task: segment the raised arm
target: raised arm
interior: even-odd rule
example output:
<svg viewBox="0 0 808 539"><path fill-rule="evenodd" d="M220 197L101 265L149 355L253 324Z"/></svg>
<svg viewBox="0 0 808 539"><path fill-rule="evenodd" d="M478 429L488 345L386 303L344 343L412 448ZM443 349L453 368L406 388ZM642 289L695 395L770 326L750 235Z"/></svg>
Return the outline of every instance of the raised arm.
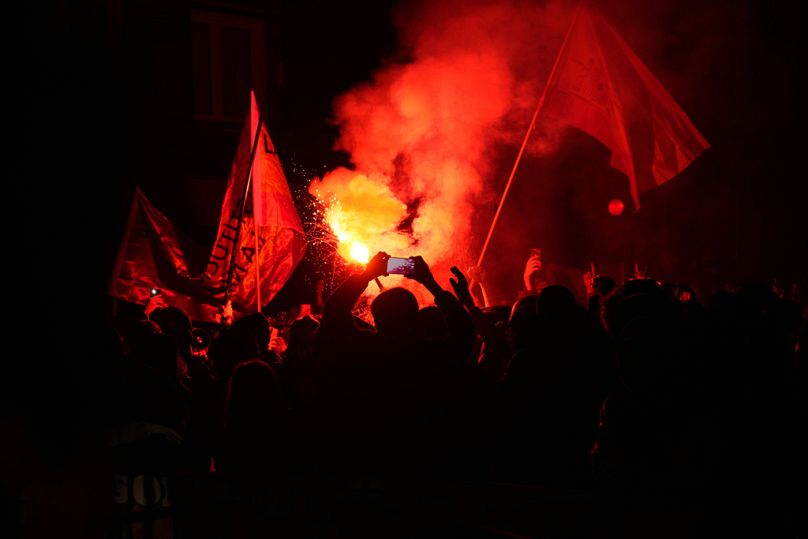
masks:
<svg viewBox="0 0 808 539"><path fill-rule="evenodd" d="M389 257L385 252L379 252L370 260L363 272L353 274L338 287L325 302L323 317L317 334L324 335L352 333L361 331L354 324L352 314L353 308L370 281L382 275L386 275L386 264Z"/></svg>
<svg viewBox="0 0 808 539"><path fill-rule="evenodd" d="M414 272L411 278L417 281L427 288L434 297L435 303L443 315L447 325L449 340L453 342L458 351L463 353L463 357L470 357L476 334L471 318L454 295L439 286L426 263L420 256L412 257L415 262Z"/></svg>

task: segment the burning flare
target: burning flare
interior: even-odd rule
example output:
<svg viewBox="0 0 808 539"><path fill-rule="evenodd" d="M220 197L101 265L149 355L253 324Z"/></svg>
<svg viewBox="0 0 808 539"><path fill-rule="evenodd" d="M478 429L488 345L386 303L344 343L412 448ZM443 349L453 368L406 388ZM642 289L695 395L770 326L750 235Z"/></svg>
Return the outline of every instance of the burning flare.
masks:
<svg viewBox="0 0 808 539"><path fill-rule="evenodd" d="M351 245L350 256L355 260L361 263L366 264L369 260L369 249L365 244L355 241Z"/></svg>
<svg viewBox="0 0 808 539"><path fill-rule="evenodd" d="M395 197L384 181L379 178L370 179L367 175L341 168L328 174L321 180L314 180L308 190L326 206L324 220L330 227L338 241L337 252L346 260L364 264L368 262L371 255L378 251L385 251L393 255L400 254L404 257L410 243L408 237L397 230L398 225L406 218L407 210L406 205Z"/></svg>

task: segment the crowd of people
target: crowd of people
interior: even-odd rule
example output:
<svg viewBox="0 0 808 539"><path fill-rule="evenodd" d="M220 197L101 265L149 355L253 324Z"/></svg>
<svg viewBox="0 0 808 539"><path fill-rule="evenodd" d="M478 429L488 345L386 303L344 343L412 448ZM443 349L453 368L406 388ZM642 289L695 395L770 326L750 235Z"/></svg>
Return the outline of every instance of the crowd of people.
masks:
<svg viewBox="0 0 808 539"><path fill-rule="evenodd" d="M279 481L368 478L498 482L593 492L598 535L714 536L755 529L785 536L797 529L798 499L804 466L798 442L805 431L805 353L808 346L808 304L782 298L765 285L748 285L701 300L693 291L640 276L622 283L604 276L587 275L588 304L582 306L568 288L543 282L535 259L527 263L524 293L513 305L480 306L463 272L452 267L451 291L438 284L425 261L415 256L411 279L433 296L435 305L420 307L413 293L401 287L385 289L371 301L372 322L356 316L354 308L368 285L386 273L386 253L379 253L336 289L316 315L303 314L278 333L263 314L250 314L218 327L209 346L202 347L192 321L179 308L160 306L135 319L112 321L92 335L88 366L94 373L88 393L98 404L94 420L103 427L104 443L115 469L173 473L181 469L220 476L231 482L270 485Z"/></svg>

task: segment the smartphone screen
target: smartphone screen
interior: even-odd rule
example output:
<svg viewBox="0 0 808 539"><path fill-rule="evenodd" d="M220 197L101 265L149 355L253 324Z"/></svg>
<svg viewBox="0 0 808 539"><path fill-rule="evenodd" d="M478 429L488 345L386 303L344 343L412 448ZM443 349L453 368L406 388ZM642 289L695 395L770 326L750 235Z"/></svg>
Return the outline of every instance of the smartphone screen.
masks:
<svg viewBox="0 0 808 539"><path fill-rule="evenodd" d="M390 257L387 261L387 273L392 274L399 274L407 276L412 274L414 270L414 261L408 258L404 258Z"/></svg>

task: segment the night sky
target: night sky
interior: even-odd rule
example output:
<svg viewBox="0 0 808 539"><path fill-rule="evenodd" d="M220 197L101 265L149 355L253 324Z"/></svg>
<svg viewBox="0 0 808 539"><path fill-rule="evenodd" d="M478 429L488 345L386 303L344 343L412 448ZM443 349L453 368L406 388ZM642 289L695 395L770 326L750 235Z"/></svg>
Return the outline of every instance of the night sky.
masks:
<svg viewBox="0 0 808 539"><path fill-rule="evenodd" d="M806 273L806 199L800 162L804 154L797 80L799 20L768 2L673 2L657 3L608 1L597 5L685 109L713 147L679 178L646 195L642 214L625 216L618 224L605 210L621 179L604 171L609 155L593 141L571 133L570 150L528 159L521 174L546 177L561 169L576 177L586 177L595 166L603 183L582 198L570 197L561 184L547 184L541 195L523 180L502 223L506 230L538 207L547 209L544 220L526 223L523 236L500 240L500 254L528 248L524 235L540 237L561 262L578 266L604 246L604 234L623 234L622 247L647 264L660 266L660 242L688 263L677 264L685 278L699 278L699 268L711 264L726 280L763 279L792 280ZM9 103L24 137L24 151L12 154L13 168L7 179L15 191L5 262L13 274L13 299L22 316L49 313L48 321L61 323L64 314L102 312L110 269L135 179L123 168L133 160L127 149L127 110L122 110L120 78L106 70L111 49L97 30L99 10L93 2L30 6L19 42L19 71L8 79L18 92ZM398 46L397 28L406 28L419 7L389 2L332 2L313 0L280 4L282 32L278 40L283 86L269 126L293 187L300 187L308 175L349 162L346 155L332 150L338 131L331 121L333 99L369 78L380 66L407 60L407 51ZM490 184L503 184L517 147L504 143ZM475 227L486 227L496 203L479 209Z"/></svg>

